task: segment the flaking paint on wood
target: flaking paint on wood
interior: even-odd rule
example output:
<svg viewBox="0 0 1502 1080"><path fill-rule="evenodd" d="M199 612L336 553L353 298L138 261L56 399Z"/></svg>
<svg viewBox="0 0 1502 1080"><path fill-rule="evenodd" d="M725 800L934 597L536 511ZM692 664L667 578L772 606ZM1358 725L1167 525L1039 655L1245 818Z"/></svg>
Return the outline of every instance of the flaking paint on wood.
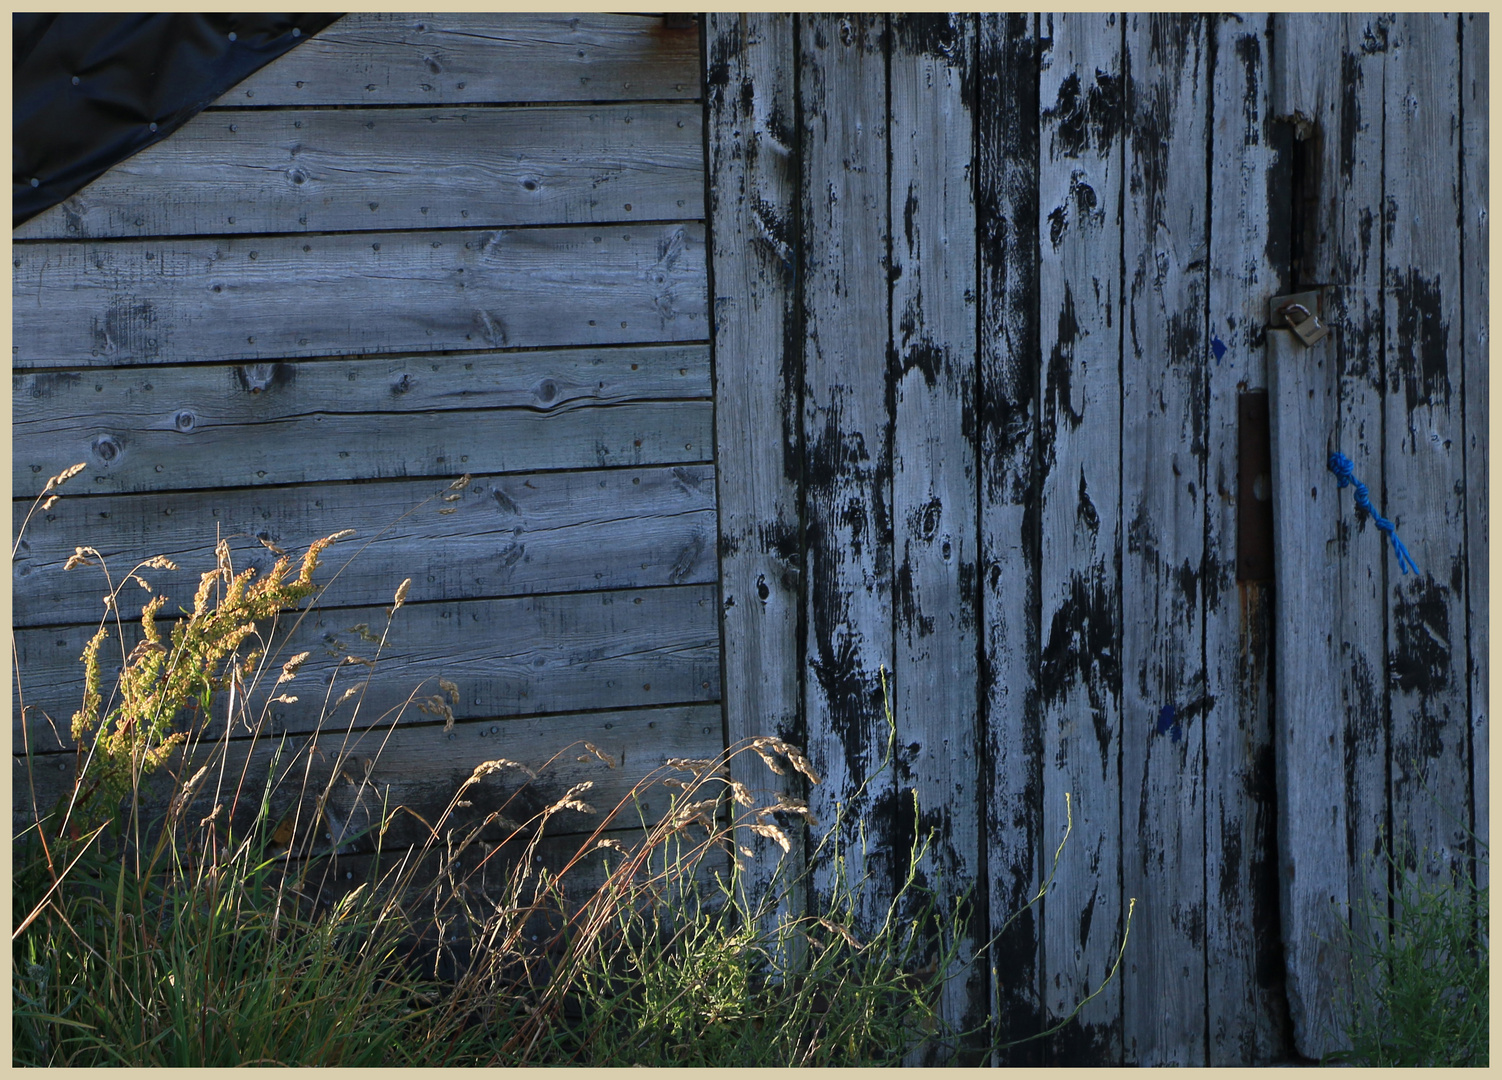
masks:
<svg viewBox="0 0 1502 1080"><path fill-rule="evenodd" d="M1118 15L1068 13L1043 16L1039 104L1040 112L1037 243L1040 254L1039 323L1041 394L1039 525L1040 645L1037 674L1043 753L1041 821L1045 877L1072 821L1056 880L1043 901L1042 943L1046 1021L1050 1026L1069 1017L1078 1003L1102 985L1115 960L1126 920L1121 881L1122 616L1121 599L1121 278L1126 58ZM1119 1065L1122 1053L1120 979L1111 981L1047 1047L1049 1063Z"/></svg>
<svg viewBox="0 0 1502 1080"><path fill-rule="evenodd" d="M888 283L886 30L884 16L806 16L799 21L803 250L804 393L803 398L807 629L803 681L809 756L824 782L810 793L818 820L838 826L810 878L819 903L829 901L840 875L851 885L868 879L855 908L864 925L876 926L893 892L905 826L913 821L912 794L897 791L890 768L881 769L891 743L880 671L891 672L893 642L890 365L887 321Z"/></svg>
<svg viewBox="0 0 1502 1080"><path fill-rule="evenodd" d="M1415 865L1427 880L1465 870L1469 853L1464 817L1455 810L1470 803L1470 730L1465 669L1465 498L1461 402L1462 376L1460 247L1455 234L1460 215L1459 80L1459 17L1425 13L1396 15L1387 60L1388 103L1384 144L1384 278L1385 306L1384 481L1386 509L1419 566L1417 575L1388 575L1388 664L1392 741L1391 762L1392 836L1405 869Z"/></svg>
<svg viewBox="0 0 1502 1080"><path fill-rule="evenodd" d="M731 448L737 468L719 476L719 561L727 743L770 734L802 746L800 637L803 566L799 487L803 438L799 409L803 350L797 331L798 183L795 19L783 16L708 14L706 86L709 123L709 213L715 241L710 263L715 284L714 345L721 362L716 371L716 445ZM771 838L744 832L737 839L752 851L743 884L751 896L773 888L788 893L768 914L768 922L804 908L805 829L783 814L776 822L789 837L791 850L785 855ZM754 756L732 760L731 778L768 793L805 797L800 777L769 775Z"/></svg>
<svg viewBox="0 0 1502 1080"><path fill-rule="evenodd" d="M1039 92L1038 28L1036 16L984 14L981 18L976 74L978 302L977 415L981 635L979 687L985 773L984 848L990 929L990 1001L996 1042L1003 1046L1044 1030L1039 906L1032 904L1042 881L1043 740L1036 675L1039 653L1039 577L1037 457L1039 452L1039 250L1038 246ZM997 1052L995 1064L1039 1065L1043 1044L1033 1040Z"/></svg>
<svg viewBox="0 0 1502 1080"><path fill-rule="evenodd" d="M1206 364L1208 369L1206 570L1199 579L1204 598L1206 695L1217 703L1205 722L1205 946L1208 1064L1223 1066L1276 1060L1283 1048L1282 957L1277 901L1276 786L1272 725L1271 589L1264 581L1237 581L1239 507L1249 493L1240 490L1238 397L1267 387L1265 294L1287 292L1287 209L1273 202L1290 171L1286 143L1278 146L1269 110L1271 17L1242 13L1213 18L1211 111ZM1253 499L1271 500L1271 477L1252 477Z"/></svg>
<svg viewBox="0 0 1502 1080"><path fill-rule="evenodd" d="M1320 553L1334 549L1340 524L1339 494L1324 462L1337 427L1339 380L1333 342L1328 340L1306 350L1288 330L1268 330L1268 368L1274 480L1276 645L1277 688L1275 701L1282 929L1293 1044L1302 1055L1318 1058L1340 1046L1337 994L1350 992L1349 962L1341 953L1341 928L1349 904L1346 835L1346 789L1328 770L1310 769L1306 763L1335 761L1344 727L1339 684L1328 676L1341 662L1336 637L1339 579L1325 572Z"/></svg>
<svg viewBox="0 0 1502 1080"><path fill-rule="evenodd" d="M1123 890L1137 901L1135 954L1124 961L1121 988L1125 1063L1142 1065L1199 1064L1205 1060L1205 731L1232 711L1208 692L1204 653L1204 577L1217 572L1205 553L1209 342L1205 340L1210 59L1205 16L1127 15L1126 40L1129 64L1123 240L1125 266L1122 367L1122 758L1121 829Z"/></svg>
<svg viewBox="0 0 1502 1080"><path fill-rule="evenodd" d="M892 506L895 635L893 705L897 724L895 769L899 792L914 793L916 841L930 845L924 858L896 873L932 891L941 917L949 916L980 875L980 732L977 726L977 480L974 447L976 336L976 209L972 179L976 26L972 16L905 13L890 17L890 200L887 212L892 232L890 330L894 355ZM961 913L955 965L942 990L939 1016L952 1032L967 1031L985 1022L985 969L970 965L984 936L975 897L967 896ZM945 1061L960 1047L957 1039L939 1038L914 1050L909 1061ZM938 958L938 927L924 926L923 962Z"/></svg>

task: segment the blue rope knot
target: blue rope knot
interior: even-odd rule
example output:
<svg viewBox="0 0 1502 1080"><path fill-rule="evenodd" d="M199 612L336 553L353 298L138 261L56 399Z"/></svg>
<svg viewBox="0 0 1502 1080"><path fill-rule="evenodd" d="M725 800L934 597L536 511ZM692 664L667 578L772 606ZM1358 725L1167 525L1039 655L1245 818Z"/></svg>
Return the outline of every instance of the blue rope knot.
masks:
<svg viewBox="0 0 1502 1080"><path fill-rule="evenodd" d="M1337 478L1339 488L1354 486L1354 500L1357 507L1371 516L1378 528L1386 534L1390 540L1401 571L1406 575L1410 569L1417 575L1419 572L1408 551L1396 534L1395 525L1380 515L1371 504L1368 487L1353 476L1353 461L1338 451L1331 454L1328 461L1328 468Z"/></svg>

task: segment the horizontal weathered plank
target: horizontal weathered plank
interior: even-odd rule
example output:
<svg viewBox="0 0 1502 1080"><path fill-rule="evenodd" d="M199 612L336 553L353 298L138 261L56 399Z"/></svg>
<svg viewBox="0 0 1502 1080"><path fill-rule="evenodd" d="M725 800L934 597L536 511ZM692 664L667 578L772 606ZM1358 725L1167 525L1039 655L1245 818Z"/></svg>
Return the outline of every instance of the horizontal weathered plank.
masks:
<svg viewBox="0 0 1502 1080"><path fill-rule="evenodd" d="M25 240L453 227L462 228L701 218L704 200L700 109L684 104L442 110L242 110L201 113L168 139L116 164L91 185L15 230L12 238Z"/></svg>
<svg viewBox="0 0 1502 1080"><path fill-rule="evenodd" d="M218 104L248 106L693 99L699 95L699 35L697 27L669 29L661 16L637 15L487 12L441 14L360 13L348 15L229 91Z"/></svg>
<svg viewBox="0 0 1502 1080"><path fill-rule="evenodd" d="M339 412L427 412L453 409L524 408L547 412L588 405L711 396L710 356L706 344L510 352L478 352L242 365L207 365L13 373L13 425L21 433L30 425L60 427L101 412L126 411L145 417L174 416L186 408L197 418L244 423L306 417L313 402Z"/></svg>
<svg viewBox="0 0 1502 1080"><path fill-rule="evenodd" d="M144 820L162 815L171 796L173 773L185 779L205 764L213 766L186 814L194 822L223 802L225 818L243 828L256 812L257 802L272 776L269 800L273 821L302 807L302 822L311 822L316 798L328 787L324 841L355 850L373 850L375 838L363 834L387 812L393 816L383 842L395 847L424 841L428 832L420 820L395 810L405 806L439 829L476 824L494 810L522 826L575 785L589 780L594 786L579 797L597 812L559 811L550 824L562 832L589 831L670 757L711 757L721 749L719 710L713 705L524 719L459 722L447 733L439 723L415 727L381 725L347 734L339 729L285 740L273 737L205 741L176 756L143 786ZM44 815L73 789L75 755L13 756L13 822L18 830L31 822L33 802ZM445 822L443 813L477 765L504 757L540 774L532 781L521 769L503 768L487 775L463 794L471 806L454 808ZM640 788L638 803L651 820L667 810L672 789L655 782ZM612 821L621 827L643 820L629 802ZM490 826L483 836L497 843L513 830ZM612 768L583 747L587 740L613 759ZM235 793L242 773L248 778L237 803Z"/></svg>
<svg viewBox="0 0 1502 1080"><path fill-rule="evenodd" d="M388 609L369 607L311 610L293 633L294 614L284 614L277 639L291 642L273 653L273 666L306 649L312 653L295 680L279 689L300 699L273 707L269 718L276 733L316 731L328 696L330 709L346 688L370 681L361 695L333 711L324 724L372 723L410 697L437 694L439 678L457 683L460 699L451 708L460 719L518 716L579 710L717 701L719 693L719 653L715 586L707 585L457 602L439 599L442 590L424 580L418 564L408 572L414 578L408 604L397 613L373 670L363 663L341 665L345 655L374 659ZM68 723L83 697L83 666L78 660L95 627L76 625L53 629L21 629L15 633L15 652L30 741L23 742L19 708L13 708L14 746L50 750L70 744ZM100 654L106 694L113 685L122 657L142 637L138 619L123 625L123 650L115 629ZM255 710L273 694L274 669L250 695ZM209 733L221 731L227 699L215 699ZM177 606L190 606L193 598L184 595L164 609L162 627ZM410 706L403 722L432 719ZM128 620L139 603L127 599L121 605ZM330 565L341 556L337 546L324 555Z"/></svg>
<svg viewBox="0 0 1502 1080"><path fill-rule="evenodd" d="M228 539L236 567L268 568L275 559L261 538L294 554L318 536L349 528L356 534L317 578L339 577L323 601L331 605L377 605L388 601L396 583L411 575L431 594L451 600L711 582L715 580L715 478L712 466L477 477L459 500L447 504L436 497L442 482L418 481L63 499L32 519L12 564L13 626L97 621L105 582L95 568L62 569L77 544L87 542L100 551L117 581L140 560L164 553L181 567L144 574L155 591L186 603L202 573L214 567L216 539ZM12 511L18 531L32 503L18 500ZM124 595L135 603L139 590L132 585Z"/></svg>
<svg viewBox="0 0 1502 1080"><path fill-rule="evenodd" d="M135 492L196 488L203 489L413 476L451 477L464 471L490 473L707 461L712 455L712 405L706 401L637 403L549 414L523 410L468 410L418 414L343 413L326 409L339 401L310 402L306 414L259 423L239 419L205 420L190 408L159 416L104 411L49 425L27 424L13 436L13 493L18 497L33 498L63 463L87 462L89 469L74 484L93 492Z"/></svg>
<svg viewBox="0 0 1502 1080"><path fill-rule="evenodd" d="M382 233L78 243L52 242L17 245L13 250L13 367L279 360L297 357L494 348L704 340L707 335L704 228L696 223L612 227Z"/></svg>

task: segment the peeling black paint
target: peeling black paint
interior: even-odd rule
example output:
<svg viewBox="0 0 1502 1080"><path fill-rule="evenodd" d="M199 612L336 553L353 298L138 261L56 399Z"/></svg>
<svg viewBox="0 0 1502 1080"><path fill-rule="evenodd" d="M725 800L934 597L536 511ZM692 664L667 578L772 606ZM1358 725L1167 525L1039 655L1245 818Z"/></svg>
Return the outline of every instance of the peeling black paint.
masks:
<svg viewBox="0 0 1502 1080"><path fill-rule="evenodd" d="M1119 693L1120 668L1114 645L1117 632L1116 597L1107 585L1104 569L1098 566L1071 574L1069 591L1051 617L1047 641L1041 651L1037 684L1042 705L1055 705L1063 701L1074 687L1085 687L1090 702L1092 719L1103 761L1107 760L1112 735L1110 704Z"/></svg>
<svg viewBox="0 0 1502 1080"><path fill-rule="evenodd" d="M744 48L738 21L733 19L722 19L712 39L705 83L709 89L713 106L717 110L722 109L722 97L716 93L729 85L732 62L738 59Z"/></svg>
<svg viewBox="0 0 1502 1080"><path fill-rule="evenodd" d="M1451 386L1449 377L1447 341L1449 325L1443 318L1443 302L1438 281L1411 268L1394 281L1393 290L1397 312L1396 362L1390 375L1393 393L1401 387L1405 393L1407 410L1410 417L1421 406L1450 408Z"/></svg>
<svg viewBox="0 0 1502 1080"><path fill-rule="evenodd" d="M1074 347L1078 340L1080 331L1070 286L1066 280L1063 301L1058 314L1056 341L1050 351L1047 373L1044 419L1045 426L1044 441L1051 445L1056 435L1056 426L1061 413L1067 420L1072 430L1077 430L1085 418L1083 412L1076 412L1072 402L1071 385L1074 361Z"/></svg>
<svg viewBox="0 0 1502 1080"><path fill-rule="evenodd" d="M1426 577L1395 589L1393 615L1394 643L1390 674L1391 681L1400 691L1430 697L1449 689L1452 679L1452 644L1449 590Z"/></svg>
<svg viewBox="0 0 1502 1080"><path fill-rule="evenodd" d="M1086 478L1083 465L1081 465L1078 492L1078 499L1076 516L1078 524L1088 532L1092 538L1098 536L1100 523L1099 516L1088 493Z"/></svg>
<svg viewBox="0 0 1502 1080"><path fill-rule="evenodd" d="M1244 130L1243 145L1248 147L1258 145L1260 141L1261 120L1259 102L1262 61L1261 39L1257 33L1240 34L1235 40L1234 51L1243 66L1244 84L1242 105Z"/></svg>
<svg viewBox="0 0 1502 1080"><path fill-rule="evenodd" d="M1072 72L1062 81L1054 105L1043 113L1043 120L1055 122L1054 149L1063 156L1078 159L1092 147L1102 158L1108 153L1121 130L1123 97L1122 81L1119 75L1096 70L1092 83L1082 89L1079 74Z"/></svg>
<svg viewBox="0 0 1502 1080"><path fill-rule="evenodd" d="M1360 58L1349 51L1343 51L1341 59L1340 170L1347 183L1352 182L1356 157L1355 150L1356 138L1361 126L1360 95L1363 83L1363 72Z"/></svg>

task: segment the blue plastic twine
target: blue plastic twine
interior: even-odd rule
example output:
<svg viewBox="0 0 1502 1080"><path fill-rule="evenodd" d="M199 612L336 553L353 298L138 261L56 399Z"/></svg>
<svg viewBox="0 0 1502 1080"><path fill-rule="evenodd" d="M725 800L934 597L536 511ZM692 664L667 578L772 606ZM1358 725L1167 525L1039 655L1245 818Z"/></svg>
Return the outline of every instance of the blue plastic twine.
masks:
<svg viewBox="0 0 1502 1080"><path fill-rule="evenodd" d="M1419 572L1408 551L1396 534L1394 524L1380 515L1372 505L1367 486L1353 476L1353 462L1339 451L1329 455L1328 469L1337 476L1339 489L1354 485L1354 499L1357 507L1370 515L1379 529L1386 533L1391 542L1401 571L1406 575L1411 568L1415 575Z"/></svg>

